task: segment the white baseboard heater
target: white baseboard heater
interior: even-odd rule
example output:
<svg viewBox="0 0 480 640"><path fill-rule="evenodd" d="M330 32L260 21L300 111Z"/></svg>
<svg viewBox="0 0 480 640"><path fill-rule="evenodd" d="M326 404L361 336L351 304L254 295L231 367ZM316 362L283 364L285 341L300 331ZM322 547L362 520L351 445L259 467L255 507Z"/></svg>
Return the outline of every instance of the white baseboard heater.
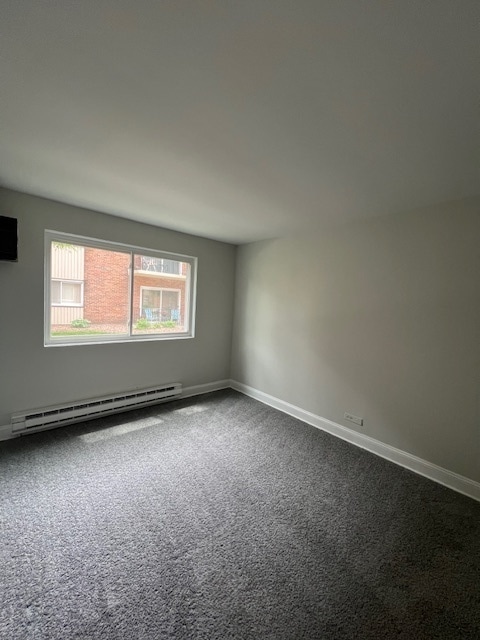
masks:
<svg viewBox="0 0 480 640"><path fill-rule="evenodd" d="M170 383L162 386L136 390L64 404L46 407L29 411L13 414L11 420L12 434L20 434L49 429L73 423L97 418L109 414L116 413L131 409L155 404L181 396L182 390L182 383Z"/></svg>

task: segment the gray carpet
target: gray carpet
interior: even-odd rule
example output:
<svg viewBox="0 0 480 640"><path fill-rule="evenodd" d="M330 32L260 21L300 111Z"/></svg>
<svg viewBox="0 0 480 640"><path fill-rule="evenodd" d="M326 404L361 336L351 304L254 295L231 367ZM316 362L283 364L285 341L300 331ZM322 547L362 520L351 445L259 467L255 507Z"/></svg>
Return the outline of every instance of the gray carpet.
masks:
<svg viewBox="0 0 480 640"><path fill-rule="evenodd" d="M0 519L0 638L13 640L286 639L480 639L480 504L413 474L235 392L224 391L34 435L0 445Z"/></svg>

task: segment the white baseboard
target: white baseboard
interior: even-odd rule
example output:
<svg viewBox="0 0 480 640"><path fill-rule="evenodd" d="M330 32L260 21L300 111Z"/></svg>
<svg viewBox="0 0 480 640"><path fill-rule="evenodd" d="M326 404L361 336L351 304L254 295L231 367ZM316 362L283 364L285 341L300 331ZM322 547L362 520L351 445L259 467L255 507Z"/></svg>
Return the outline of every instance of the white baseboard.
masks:
<svg viewBox="0 0 480 640"><path fill-rule="evenodd" d="M319 416L247 385L231 380L229 385L234 389L263 403L268 405L357 446L407 469L474 499L480 501L480 483L460 475L406 452Z"/></svg>
<svg viewBox="0 0 480 640"><path fill-rule="evenodd" d="M6 425L0 425L0 442L3 441L11 439L15 437L12 433L12 429L10 424Z"/></svg>
<svg viewBox="0 0 480 640"><path fill-rule="evenodd" d="M192 386L184 388L181 395L182 398L185 398L203 394L228 388L231 386L231 382L228 378L224 380L222 380L209 383Z"/></svg>

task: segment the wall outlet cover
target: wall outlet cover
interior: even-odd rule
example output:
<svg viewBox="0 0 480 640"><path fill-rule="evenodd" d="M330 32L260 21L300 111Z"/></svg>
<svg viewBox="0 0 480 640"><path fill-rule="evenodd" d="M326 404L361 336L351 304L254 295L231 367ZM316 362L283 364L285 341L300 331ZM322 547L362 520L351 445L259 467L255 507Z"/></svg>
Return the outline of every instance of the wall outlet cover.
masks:
<svg viewBox="0 0 480 640"><path fill-rule="evenodd" d="M363 426L363 418L354 415L346 412L344 414L344 418L360 426Z"/></svg>

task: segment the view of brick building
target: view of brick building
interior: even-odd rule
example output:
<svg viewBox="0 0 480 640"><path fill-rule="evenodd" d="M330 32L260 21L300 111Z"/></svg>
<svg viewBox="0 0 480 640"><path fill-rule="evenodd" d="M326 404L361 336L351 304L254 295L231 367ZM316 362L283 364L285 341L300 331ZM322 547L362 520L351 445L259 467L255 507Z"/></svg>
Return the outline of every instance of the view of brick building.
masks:
<svg viewBox="0 0 480 640"><path fill-rule="evenodd" d="M84 270L84 296L83 317L95 324L107 323L112 324L127 324L129 319L129 279L130 255L122 252L107 251L95 248L85 247Z"/></svg>
<svg viewBox="0 0 480 640"><path fill-rule="evenodd" d="M133 254L133 279L131 272L132 254L124 252L85 246L54 243L52 250L51 275L51 332L64 330L68 327L83 325L96 327L99 333L117 333L128 332L130 319L130 304L132 309L132 329L134 333L156 330L183 330L186 310L186 284L189 265L183 262L155 257Z"/></svg>

